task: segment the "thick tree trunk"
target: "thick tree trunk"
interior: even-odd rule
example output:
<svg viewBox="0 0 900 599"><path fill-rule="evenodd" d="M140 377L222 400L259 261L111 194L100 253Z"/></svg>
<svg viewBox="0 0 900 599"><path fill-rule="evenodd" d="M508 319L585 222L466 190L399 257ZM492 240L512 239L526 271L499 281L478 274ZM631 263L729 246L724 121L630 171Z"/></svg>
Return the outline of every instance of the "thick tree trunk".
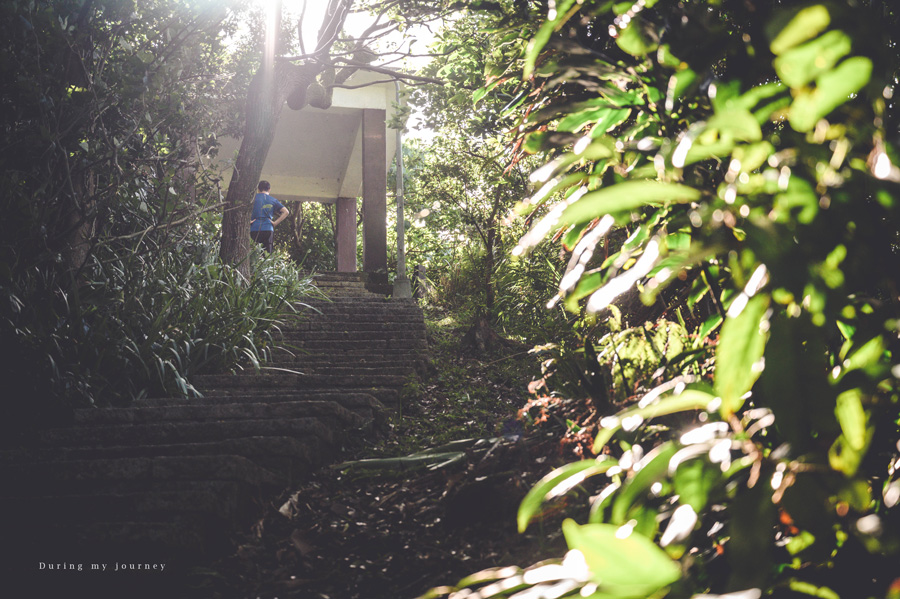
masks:
<svg viewBox="0 0 900 599"><path fill-rule="evenodd" d="M243 137L225 200L220 257L226 262L237 265L242 274L249 276L249 264L247 260L250 245L249 230L250 205L276 131L278 118L288 96L301 90L305 90L314 79L320 68L310 65L299 66L284 62L277 62L269 74L264 67L254 76L249 89L246 110L246 119Z"/></svg>

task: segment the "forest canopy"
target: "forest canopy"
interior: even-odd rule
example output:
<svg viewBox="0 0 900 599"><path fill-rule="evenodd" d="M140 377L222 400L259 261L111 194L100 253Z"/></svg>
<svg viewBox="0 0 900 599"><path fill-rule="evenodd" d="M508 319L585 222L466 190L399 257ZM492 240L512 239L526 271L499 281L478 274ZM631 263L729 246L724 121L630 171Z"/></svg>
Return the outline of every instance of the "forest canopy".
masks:
<svg viewBox="0 0 900 599"><path fill-rule="evenodd" d="M389 31L432 20L436 33L432 61L408 81L442 83L410 89L410 97L434 135L406 146L410 252L427 261L442 294L430 300L463 313L468 323L535 347L545 369L521 415L530 427L557 415L574 462L549 473L522 502L517 521L523 531L562 495L586 504L580 515L562 523L568 553L533 567L489 570L431 592L430 597L756 598L766 596L897 599L900 552L900 309L900 142L896 96L900 63L898 9L878 0L771 2L748 0L527 0L424 2L332 0L315 49L301 47L291 19L281 20L276 56L265 61L263 13L245 2L37 0L0 6L3 236L0 246L0 311L7 438L66 414L73 406L123 404L154 394L196 395L190 376L212 369L261 368L272 345L272 326L311 285L285 251L270 259L251 251L241 204L253 190L282 107L327 106L333 86L373 61L368 44L381 28L350 39L339 35L350 7L382 16ZM241 150L244 177L225 189L207 168L222 133L260 141Z"/></svg>

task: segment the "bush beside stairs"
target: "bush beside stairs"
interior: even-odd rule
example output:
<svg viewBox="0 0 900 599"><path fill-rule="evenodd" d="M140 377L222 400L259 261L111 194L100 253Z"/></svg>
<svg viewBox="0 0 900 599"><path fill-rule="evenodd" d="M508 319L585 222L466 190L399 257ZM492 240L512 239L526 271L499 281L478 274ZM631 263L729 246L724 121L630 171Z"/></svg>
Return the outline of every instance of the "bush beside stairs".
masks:
<svg viewBox="0 0 900 599"><path fill-rule="evenodd" d="M281 343L259 373L207 375L194 378L204 397L197 399L165 398L140 400L128 408L76 409L73 422L40 431L34 446L0 451L0 505L3 545L15 549L17 573L52 580L76 580L73 574L41 568L40 564L122 563L168 564L169 573L155 578L173 580L190 566L231 552L234 534L251 526L264 507L312 469L335 460L346 445L376 435L385 424L388 410L400 410L401 390L426 364L427 342L422 312L412 300L388 299L365 291L363 275L327 273L316 276L316 283L328 298L308 301L281 328Z"/></svg>

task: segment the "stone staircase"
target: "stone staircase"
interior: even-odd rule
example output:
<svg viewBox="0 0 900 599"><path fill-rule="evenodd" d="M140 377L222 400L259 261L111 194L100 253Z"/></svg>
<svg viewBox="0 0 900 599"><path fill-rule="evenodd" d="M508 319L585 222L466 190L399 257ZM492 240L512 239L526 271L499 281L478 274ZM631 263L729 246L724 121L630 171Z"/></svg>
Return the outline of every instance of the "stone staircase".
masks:
<svg viewBox="0 0 900 599"><path fill-rule="evenodd" d="M412 300L389 300L366 291L360 275L326 274L316 276L316 283L328 298L309 301L281 327L280 344L260 373L198 376L193 382L204 393L201 399L147 398L128 408L76 410L72 424L42 430L33 447L0 451L0 520L4 545L17 547L17 571L48 581L65 582L76 578L66 569L50 571L39 564L109 563L117 559L126 563L167 564L169 573L154 580L177 581L189 566L231 551L234 532L251 526L265 505L315 467L336 460L345 447L376 435L385 425L388 410L400 408L402 389L426 363L426 337L422 313ZM137 578L120 576L119 581L151 580L146 572Z"/></svg>

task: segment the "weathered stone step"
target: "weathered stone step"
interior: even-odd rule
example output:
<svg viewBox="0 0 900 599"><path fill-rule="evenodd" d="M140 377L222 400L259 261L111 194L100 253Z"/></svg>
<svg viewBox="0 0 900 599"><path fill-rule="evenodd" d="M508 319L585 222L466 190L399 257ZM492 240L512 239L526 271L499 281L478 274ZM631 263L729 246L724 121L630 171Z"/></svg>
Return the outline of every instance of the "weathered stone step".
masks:
<svg viewBox="0 0 900 599"><path fill-rule="evenodd" d="M362 428L371 423L362 415L354 413L334 401L304 401L282 402L275 404L260 403L248 405L230 403L226 404L207 404L143 407L138 405L127 408L95 409L77 409L74 414L76 425L94 425L135 424L152 422L185 421L215 421L251 419L257 420L311 417L318 418L333 425L354 429Z"/></svg>
<svg viewBox="0 0 900 599"><path fill-rule="evenodd" d="M248 373L236 375L203 375L195 377L195 384L201 389L243 388L242 389L327 387L332 388L355 387L383 387L388 386L399 387L407 383L407 377L394 375L371 374L364 376L355 376L351 378L346 376L326 374L308 374L298 375L286 373L281 373L277 375Z"/></svg>
<svg viewBox="0 0 900 599"><path fill-rule="evenodd" d="M0 452L0 464L18 460L54 460L70 461L124 458L151 458L169 456L239 456L250 460L269 472L279 477L283 485L297 480L332 456L327 450L320 448L317 438L275 437L261 437L257 436L200 443L188 443L165 445L129 445L98 447L66 447L42 448L30 451Z"/></svg>
<svg viewBox="0 0 900 599"><path fill-rule="evenodd" d="M290 348L314 350L340 351L349 350L361 350L370 352L374 350L388 350L392 349L407 350L413 349L423 351L427 349L427 340L414 338L406 339L381 339L355 340L345 339L341 340L323 339L305 339L299 336L289 336L282 341Z"/></svg>
<svg viewBox="0 0 900 599"><path fill-rule="evenodd" d="M270 361L265 363L265 367L270 367L285 363L298 364L307 364L311 367L329 365L339 368L356 367L365 368L398 367L415 369L423 359L420 350L410 350L406 352L392 352L382 351L352 354L346 352L330 354L322 352L290 351L282 349L273 353Z"/></svg>
<svg viewBox="0 0 900 599"><path fill-rule="evenodd" d="M151 407L218 404L230 403L248 406L257 403L289 402L306 401L323 401L334 402L352 412L360 414L366 417L371 414L377 419L381 417L384 406L368 392L362 392L354 390L316 389L288 390L277 394L273 394L264 389L257 393L251 392L246 394L245 390L238 394L218 394L211 392L195 398L145 398L135 402L135 406L142 407Z"/></svg>
<svg viewBox="0 0 900 599"><path fill-rule="evenodd" d="M87 546L91 555L84 558L84 563L107 563L114 575L113 564L117 562L133 563L166 564L168 571L174 572L184 568L178 561L196 562L199 557L225 555L231 551L231 527L223 526L221 522L209 523L193 515L181 515L165 521L130 521L62 524L25 533L32 547L44 547L31 552L36 558L53 562L52 558L48 559L46 547L51 546L61 549L59 562L72 555L83 555ZM106 579L103 583L121 582L124 592L117 597L137 596L150 597L150 595L135 592L134 577L120 574L121 581ZM146 582L152 586L171 581L170 573L165 579L147 577ZM185 588L176 586L172 591L183 592ZM77 587L80 591L84 584L79 580ZM108 584L103 584L99 587L106 591Z"/></svg>
<svg viewBox="0 0 900 599"><path fill-rule="evenodd" d="M289 369L299 369L305 375L324 375L354 377L359 376L366 377L379 374L384 375L407 377L414 375L417 370L412 366L407 365L399 366L390 362L384 362L377 364L366 364L362 365L343 363L344 364L324 361L319 362L307 360L300 358L283 358L268 364Z"/></svg>
<svg viewBox="0 0 900 599"><path fill-rule="evenodd" d="M318 312L310 310L284 316L282 320L287 324L281 328L288 328L292 322L311 322L315 319L326 318L335 319L339 322L363 323L368 322L395 322L422 323L422 316L411 311L399 310L393 310L378 306L366 307L353 302L345 304L334 303L321 306L317 308Z"/></svg>
<svg viewBox="0 0 900 599"><path fill-rule="evenodd" d="M396 347L379 348L375 350L367 348L346 348L339 352L331 352L318 350L304 349L286 345L273 348L273 354L293 354L299 356L333 356L337 359L373 359L378 358L402 360L406 359L410 363L420 362L424 358L425 352L418 348L394 346Z"/></svg>
<svg viewBox="0 0 900 599"><path fill-rule="evenodd" d="M110 459L34 461L30 460L0 466L0 480L20 483L30 491L44 489L52 490L68 483L69 487L84 486L89 490L98 488L105 481L113 481L116 485L140 484L151 482L193 481L199 478L211 480L235 481L255 486L277 484L277 479L269 472L243 457L230 455L217 456L159 456L144 458L116 458ZM13 484L5 486L1 494L6 495L18 492L18 488Z"/></svg>
<svg viewBox="0 0 900 599"><path fill-rule="evenodd" d="M352 330L360 332L385 332L402 331L409 334L424 335L428 332L422 322L386 322L382 321L376 322L363 321L352 324ZM338 321L311 320L295 325L282 327L282 331L301 332L336 331L344 331L351 327L346 322Z"/></svg>
<svg viewBox="0 0 900 599"><path fill-rule="evenodd" d="M73 489L57 480L45 488L29 490L35 494L0 498L0 510L7 514L38 515L45 524L129 521L140 520L159 521L172 520L177 513L191 514L197 517L212 517L224 522L246 518L251 507L250 494L235 481L187 481L167 482L164 488L153 488L145 485L128 489L120 485L103 485L93 480L89 489L81 488Z"/></svg>
<svg viewBox="0 0 900 599"><path fill-rule="evenodd" d="M199 390L207 396L221 399L226 397L236 402L245 401L249 402L268 401L288 401L299 392L305 393L311 390L297 389L286 387L270 387L266 388L238 387L231 385L224 385L220 387L212 386L203 387ZM340 390L331 391L338 394L345 393L364 394L372 398L389 410L397 410L400 406L399 401L400 395L397 387L371 387L347 387ZM317 390L315 392L327 392Z"/></svg>
<svg viewBox="0 0 900 599"><path fill-rule="evenodd" d="M397 341L400 347L409 346L413 343L420 345L425 339L424 333L416 335L399 327L398 328L376 331L362 331L342 329L311 331L304 331L284 330L279 337L281 341L292 343L299 341L311 342L316 341L353 341L362 344L374 341Z"/></svg>
<svg viewBox="0 0 900 599"><path fill-rule="evenodd" d="M122 445L163 445L212 441L234 438L260 436L306 436L318 439L327 446L334 443L334 431L317 418L295 418L291 419L226 421L214 424L206 422L170 422L127 425L92 426L87 429L83 427L73 427L43 430L39 435L41 442L48 446L91 447Z"/></svg>

